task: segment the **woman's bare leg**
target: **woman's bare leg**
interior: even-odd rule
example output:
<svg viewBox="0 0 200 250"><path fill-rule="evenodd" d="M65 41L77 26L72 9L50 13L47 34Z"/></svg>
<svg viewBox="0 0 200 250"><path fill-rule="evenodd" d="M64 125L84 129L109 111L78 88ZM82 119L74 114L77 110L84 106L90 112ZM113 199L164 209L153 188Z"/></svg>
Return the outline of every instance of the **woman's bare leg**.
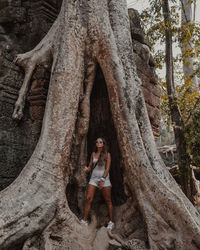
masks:
<svg viewBox="0 0 200 250"><path fill-rule="evenodd" d="M113 207L111 199L111 187L107 186L109 187L105 187L102 189L102 193L105 200L107 204L108 208L109 215L110 219L110 221L113 221Z"/></svg>
<svg viewBox="0 0 200 250"><path fill-rule="evenodd" d="M96 186L94 186L90 184L88 186L86 198L86 202L84 211L84 215L83 220L86 221L87 221L88 216L91 206L91 204L93 200L96 189Z"/></svg>

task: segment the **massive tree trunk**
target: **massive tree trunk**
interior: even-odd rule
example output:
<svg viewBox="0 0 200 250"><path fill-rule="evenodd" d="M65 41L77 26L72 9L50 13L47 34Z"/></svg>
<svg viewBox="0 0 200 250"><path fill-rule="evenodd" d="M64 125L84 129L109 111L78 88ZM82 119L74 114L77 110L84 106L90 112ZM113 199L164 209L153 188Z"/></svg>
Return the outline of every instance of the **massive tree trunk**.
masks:
<svg viewBox="0 0 200 250"><path fill-rule="evenodd" d="M46 36L33 50L17 57L17 61L25 70L25 79L13 115L14 119L21 118L23 111L24 99L33 70L37 64L45 64L52 60L51 77L40 139L32 156L17 179L0 194L1 231L0 242L1 249L11 249L15 247L27 249L90 249L95 246L96 228L97 222L94 214L88 229L81 225L74 212L69 207L70 203L65 194L65 190L69 195L71 179L75 178L76 173L81 171L80 166L86 161L84 151L85 153L90 116L90 97L98 64L102 70L106 83L111 111L115 129L125 171L124 175L129 192L136 199L146 225L148 237L148 244L151 249L199 249L200 243L200 229L199 214L190 202L185 196L169 173L159 155L156 148L141 88L141 83L135 71L129 20L127 10L126 1L104 0L100 1L96 0L84 1L64 0L61 9L59 16ZM80 174L81 178L77 179L81 187L85 182L85 177ZM78 202L81 202L83 191L78 190ZM130 206L130 214L133 207L133 201ZM116 219L116 225L120 219L119 215Z"/></svg>

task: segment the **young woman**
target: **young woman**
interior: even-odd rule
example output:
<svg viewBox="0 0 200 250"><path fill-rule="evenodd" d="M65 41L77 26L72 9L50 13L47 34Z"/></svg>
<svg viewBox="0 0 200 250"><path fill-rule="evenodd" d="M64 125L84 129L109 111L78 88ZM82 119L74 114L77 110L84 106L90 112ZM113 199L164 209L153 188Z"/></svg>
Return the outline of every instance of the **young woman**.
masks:
<svg viewBox="0 0 200 250"><path fill-rule="evenodd" d="M107 227L108 229L112 229L114 228L113 217L113 208L111 198L111 183L109 177L109 172L111 161L111 156L109 152L107 150L107 145L105 139L99 137L96 141L96 147L95 152L92 153L90 158L89 167L85 166L83 170L87 173L91 171L92 171L92 174L89 183L87 191L86 202L84 212L84 216L82 220L81 219L81 224L88 225L87 219L89 213L96 189L98 186L102 193L104 198L107 204L110 220Z"/></svg>

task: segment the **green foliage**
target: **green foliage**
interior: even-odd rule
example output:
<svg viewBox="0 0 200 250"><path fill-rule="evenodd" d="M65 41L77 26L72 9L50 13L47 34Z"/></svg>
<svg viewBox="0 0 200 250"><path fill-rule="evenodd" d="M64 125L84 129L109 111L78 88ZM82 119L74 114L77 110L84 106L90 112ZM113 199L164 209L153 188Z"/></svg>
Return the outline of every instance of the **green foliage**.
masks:
<svg viewBox="0 0 200 250"><path fill-rule="evenodd" d="M186 126L185 130L185 134L188 146L188 151L190 154L192 158L193 164L200 168L200 128L200 105L198 105L198 106L193 112L190 120Z"/></svg>
<svg viewBox="0 0 200 250"><path fill-rule="evenodd" d="M181 6L179 1L175 1L171 0L170 3L170 18L167 27L171 29L172 34L173 42L178 44L179 47L184 45L183 52L183 56L180 52L173 60L178 63L183 62L187 65L187 58L195 57L198 58L200 57L200 23L193 23L189 22L181 23ZM162 11L162 1L158 0L149 0L150 7L146 9L141 13L142 25L148 38L151 45L151 50L155 58L157 59L156 62L159 68L160 69L164 62L164 48L157 50L157 47L165 43L165 35L166 27L164 23L164 19ZM199 69L196 73L200 72Z"/></svg>
<svg viewBox="0 0 200 250"><path fill-rule="evenodd" d="M199 97L199 92L193 88L192 81L187 80L184 84L180 85L177 86L176 89L178 101L178 104L182 115L183 121L184 119L185 124L187 124L189 117L193 115L193 111L197 108L197 101L199 100L200 96Z"/></svg>
<svg viewBox="0 0 200 250"><path fill-rule="evenodd" d="M188 147L188 151L192 157L194 164L200 167L200 153L199 155L200 147L200 97L199 88L194 88L192 79L196 74L200 79L200 62L198 61L194 62L193 64L196 68L195 72L191 75L184 77L181 69L182 65L188 66L191 62L191 58L200 58L200 24L198 23L190 22L186 20L186 22L181 22L181 7L182 9L181 1L169 0L170 8L170 18L166 26L164 23L164 18L162 10L162 5L163 1L159 0L149 0L150 6L149 8L144 10L141 14L142 21L142 25L151 45L151 51L158 69L162 69L165 64L165 36L166 28L170 28L172 36L172 40L174 47L176 46L180 48L180 52L173 57L174 69L174 79L176 94L175 92L176 101L181 112L182 118L184 122L186 131L185 132ZM169 127L171 123L169 102L169 98L167 94L166 83L166 79L161 79L159 80L162 91L161 98L161 112L163 119Z"/></svg>

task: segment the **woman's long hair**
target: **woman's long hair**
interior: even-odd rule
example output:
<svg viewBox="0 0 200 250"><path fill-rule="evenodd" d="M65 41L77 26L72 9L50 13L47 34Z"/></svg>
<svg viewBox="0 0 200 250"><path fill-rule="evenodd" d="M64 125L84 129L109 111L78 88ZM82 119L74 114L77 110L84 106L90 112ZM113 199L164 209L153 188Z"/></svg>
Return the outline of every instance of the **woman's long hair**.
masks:
<svg viewBox="0 0 200 250"><path fill-rule="evenodd" d="M107 159L108 149L107 143L105 139L101 137L100 137L98 138L97 139L97 140L100 139L103 141L103 147L98 160L98 165L101 166L105 164L103 163L105 163ZM96 153L98 149L95 145L95 151Z"/></svg>

